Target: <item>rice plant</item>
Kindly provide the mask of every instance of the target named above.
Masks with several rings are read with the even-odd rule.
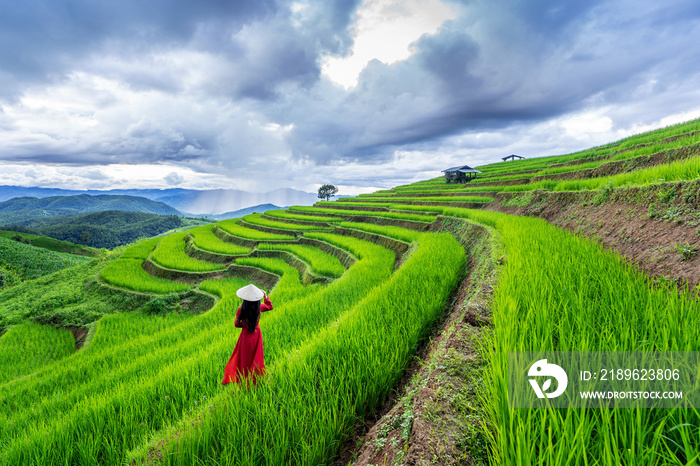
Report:
[[[103,351],[98,349],[75,354],[66,366],[48,368],[30,380],[15,380],[11,390],[0,389],[0,442],[6,446],[0,454],[0,461],[18,464],[50,458],[62,458],[69,462],[113,464],[122,462],[127,451],[138,446],[142,440],[196,409],[205,396],[210,399],[222,390],[219,380],[222,368],[235,342],[238,330],[233,327],[236,305],[235,290],[237,285],[219,288],[227,293],[215,308],[204,314],[151,335],[145,335]],[[341,314],[391,275],[394,259],[391,251],[354,238],[342,238],[339,242],[351,245],[360,260],[338,280],[306,296],[301,289],[296,299],[289,298],[290,308],[285,309],[285,302],[275,302],[275,311],[263,316],[266,350],[265,355],[270,364]],[[65,412],[61,418],[53,418],[46,413]],[[107,443],[92,439],[111,439]],[[212,286],[203,282],[202,289]]]
[[[20,242],[0,237],[0,266],[13,271],[23,279],[29,280],[90,261],[91,257],[80,256],[72,254],[56,252],[33,246]],[[0,290],[4,287],[0,282]]]
[[[128,247],[124,250],[120,256],[121,259],[140,259],[144,260],[148,258],[151,253],[157,246],[162,238],[156,237],[150,239],[139,242]]]
[[[456,196],[434,197],[426,196],[428,197],[410,197],[392,196],[388,197],[384,196],[368,196],[361,199],[364,202],[372,201],[381,202],[386,202],[387,200],[390,202],[428,202],[457,203],[457,202],[464,203],[487,203],[492,201],[493,197],[475,196]]]
[[[281,278],[276,285],[271,295],[277,299],[289,302],[302,296],[308,297],[318,290],[319,285],[313,285],[309,287],[305,287],[301,282],[299,270],[288,264],[283,259],[253,257],[247,257],[236,260],[238,265],[258,268],[280,276]]]
[[[0,339],[0,385],[8,381],[31,373],[51,362],[60,360],[75,352],[75,342],[72,335],[68,330],[55,328],[32,323],[26,323],[11,327]]]
[[[321,276],[330,277],[339,277],[346,271],[341,263],[336,257],[322,251],[315,247],[298,244],[285,244],[261,243],[257,247],[262,250],[276,250],[289,252],[308,264],[314,273]]]
[[[181,292],[191,289],[191,285],[184,283],[171,281],[150,275],[142,268],[143,260],[139,259],[120,259],[111,263],[101,271],[101,277],[104,281],[114,286],[140,292],[144,292],[164,294]]]
[[[508,258],[494,297],[494,328],[493,349],[489,354],[489,383],[483,396],[491,416],[493,451],[493,461],[498,464],[584,464],[599,461],[603,464],[683,464],[700,455],[697,427],[700,423],[700,414],[691,408],[663,409],[509,409],[507,397],[507,353],[514,351],[698,351],[700,343],[696,336],[700,331],[700,319],[694,297],[651,287],[639,271],[615,254],[586,239],[569,234],[539,219],[513,217],[502,213],[464,210],[450,212],[492,226],[499,231],[508,252]]]
[[[337,215],[345,217],[363,216],[368,217],[376,217],[403,220],[419,221],[429,223],[435,220],[435,217],[421,215],[400,213],[395,212],[377,211],[345,210],[341,209],[326,208],[299,206],[292,206],[289,210],[302,212],[325,213]]]
[[[281,222],[267,219],[262,217],[261,214],[252,214],[243,217],[242,220],[249,223],[269,228],[286,230],[303,231],[330,231],[334,228],[331,226],[323,226],[300,224]]]
[[[365,223],[351,222],[343,222],[339,225],[344,228],[349,228],[385,236],[410,243],[419,239],[422,233],[412,230],[404,228],[392,226],[378,225]]]
[[[190,230],[189,233],[192,236],[194,245],[203,250],[217,254],[230,255],[244,255],[250,253],[250,249],[245,247],[223,241],[216,236],[213,232],[214,224],[206,225]]]
[[[335,217],[325,216],[327,217],[319,216],[314,216],[297,214],[290,212],[286,210],[274,210],[270,211],[266,211],[265,214],[266,216],[278,218],[283,219],[301,221],[334,223],[342,221],[342,219]]]
[[[170,432],[170,437],[160,437],[160,453],[168,464],[217,461],[221,464],[243,464],[254,462],[269,464],[316,464],[324,462],[335,454],[337,447],[355,423],[357,414],[373,412],[388,394],[409,362],[419,342],[440,314],[450,293],[456,284],[464,261],[463,250],[450,235],[424,235],[417,250],[389,281],[369,292],[364,299],[340,316],[336,325],[328,326],[310,338],[298,349],[269,365],[269,376],[252,391],[233,386],[233,396],[225,392],[218,396],[197,423],[187,423],[188,428]]]
[[[232,219],[219,222],[215,225],[231,235],[246,239],[258,241],[289,241],[294,240],[294,236],[263,232],[249,228],[244,227],[238,224],[238,219]]]
[[[160,243],[153,253],[151,257],[153,261],[162,266],[169,269],[196,272],[205,272],[225,269],[225,265],[213,263],[195,259],[185,253],[187,232],[181,232],[172,234],[162,239]]]

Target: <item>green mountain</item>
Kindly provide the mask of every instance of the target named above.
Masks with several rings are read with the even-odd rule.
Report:
[[[43,198],[25,197],[16,198],[0,203],[0,225],[18,225],[33,228],[43,225],[43,221],[51,217],[86,214],[95,212],[108,211],[141,212],[160,215],[172,215],[181,216],[181,212],[162,202],[153,201],[142,197],[119,195],[100,195],[94,196],[84,194],[73,196],[55,196]]]
[[[15,231],[8,231],[0,230],[0,238],[12,239],[16,241],[52,251],[77,255],[88,257],[99,257],[102,252],[98,249],[92,248],[44,236],[26,233],[22,233]]]
[[[6,229],[36,234],[74,243],[99,248],[106,248],[111,249],[134,241],[139,238],[155,236],[176,228],[181,228],[185,224],[180,217],[173,215],[163,216],[149,213],[114,211],[104,211],[81,215],[58,216],[44,219],[36,219],[30,222],[31,227],[21,226],[5,226]]]

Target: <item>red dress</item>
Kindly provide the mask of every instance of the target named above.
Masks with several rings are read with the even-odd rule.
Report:
[[[235,326],[242,329],[238,340],[231,356],[225,367],[223,385],[232,382],[239,382],[241,378],[245,378],[251,373],[253,382],[255,384],[255,377],[259,375],[263,375],[265,371],[263,356],[263,346],[261,330],[257,323],[254,332],[249,331],[244,321],[240,319],[240,306],[236,315]],[[260,307],[261,313],[272,310],[273,306],[269,298],[266,295],[264,301]]]

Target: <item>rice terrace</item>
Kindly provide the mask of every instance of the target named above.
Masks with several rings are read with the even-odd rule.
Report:
[[[508,359],[510,351],[700,352],[700,208],[700,119],[569,154],[502,162],[476,167],[482,174],[467,183],[448,183],[442,176],[377,192],[225,220],[143,240],[72,263],[50,275],[27,277],[0,292],[0,465],[294,464],[692,465],[700,463],[700,412],[697,405],[668,408],[514,408],[509,406]],[[234,291],[250,282],[267,291],[276,308],[261,317],[267,373],[255,386],[240,384],[221,385],[222,368],[236,340],[235,313],[241,302]]]

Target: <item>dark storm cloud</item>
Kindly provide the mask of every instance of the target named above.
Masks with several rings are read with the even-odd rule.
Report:
[[[63,73],[72,69],[78,61],[111,45],[129,51],[141,50],[160,45],[169,47],[189,41],[200,23],[209,22],[236,30],[249,21],[263,18],[274,9],[274,2],[267,0],[228,1],[224,0],[199,0],[195,2],[186,0],[122,0],[118,1],[100,0],[71,0],[61,1],[29,0],[25,1],[1,0],[0,5],[0,42],[3,48],[0,58],[0,90],[8,98],[8,92],[19,92],[27,82],[40,82],[52,78],[60,78]]]
[[[0,111],[4,100],[20,118],[6,117],[0,113],[0,125],[14,141],[2,150],[3,160],[67,164],[180,162],[197,163],[200,170],[221,165],[242,167],[248,158],[256,159],[285,151],[267,129],[266,105],[279,97],[280,87],[288,86],[308,91],[320,78],[319,55],[346,55],[354,40],[348,29],[360,1],[312,2],[298,9],[289,3],[266,1],[185,1],[113,2],[75,1],[53,2],[33,0],[22,4],[0,0]],[[81,128],[66,122],[76,115],[99,123]],[[55,99],[61,85],[71,89],[60,97],[65,107],[42,104]],[[17,120],[46,122],[27,131],[17,127]],[[27,105],[19,99],[28,94],[41,104]],[[98,82],[101,77],[111,81],[108,85]]]
[[[314,2],[295,13],[289,5],[279,8],[276,15],[249,23],[229,40],[224,37],[217,38],[218,43],[229,44],[226,48],[218,47],[223,68],[216,69],[208,85],[209,91],[239,98],[249,98],[259,100],[269,100],[278,97],[278,87],[288,83],[297,84],[307,89],[318,81],[320,75],[319,56],[326,54],[345,56],[354,42],[347,27],[352,23],[354,12],[361,2],[357,0],[345,0],[333,2]],[[203,50],[213,51],[212,47]],[[205,43],[212,43],[210,38]],[[203,45],[197,42],[196,46]]]
[[[127,82],[134,89],[157,89],[172,93],[183,92],[182,79],[157,55],[182,50],[203,52],[212,57],[208,78],[198,90],[207,94],[236,98],[271,99],[280,84],[295,82],[308,87],[319,78],[319,54],[346,55],[353,41],[348,26],[352,21],[360,0],[314,2],[297,13],[286,3],[269,0],[229,1],[148,0],[101,1],[77,0],[60,1],[30,0],[23,2],[0,0],[0,99],[17,97],[28,85],[59,80],[77,68]]]
[[[355,88],[347,90],[331,83],[320,71],[324,56],[348,56],[353,46],[353,25],[361,0],[292,2],[279,1],[99,0],[0,0],[0,129],[4,143],[0,153],[3,160],[82,164],[171,162],[188,165],[202,171],[231,173],[267,164],[270,160],[318,165],[357,162],[370,165],[393,160],[397,150],[437,153],[442,147],[454,152],[459,136],[496,130],[526,135],[529,126],[584,109],[615,105],[619,124],[657,121],[670,113],[687,111],[698,95],[695,84],[700,78],[700,4],[693,0],[649,1],[472,0],[452,1],[457,17],[444,23],[435,34],[423,36],[412,45],[412,57],[389,65],[375,60],[367,64]],[[180,178],[169,175],[165,182],[178,183]],[[28,94],[35,98],[28,103],[21,99]]]

